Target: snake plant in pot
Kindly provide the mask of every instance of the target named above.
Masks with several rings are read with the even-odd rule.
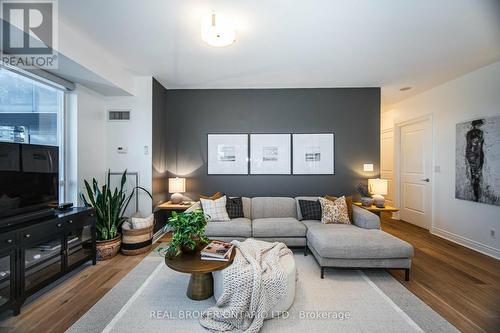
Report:
[[[177,256],[182,253],[191,253],[196,251],[197,247],[209,243],[208,239],[205,235],[205,229],[207,222],[203,211],[200,209],[189,212],[178,213],[173,211],[171,216],[168,220],[164,230],[166,230],[170,227],[173,233],[168,252],[169,255]]]
[[[124,216],[126,210],[134,194],[140,190],[152,197],[149,191],[142,187],[137,186],[132,189],[131,193],[127,193],[124,189],[127,177],[126,178],[127,171],[125,170],[121,177],[120,186],[111,190],[110,181],[110,173],[108,170],[107,180],[105,184],[100,187],[96,179],[92,179],[92,186],[85,180],[85,185],[86,195],[82,193],[80,195],[82,201],[86,207],[92,207],[96,210],[97,248],[97,260],[103,260],[110,259],[118,253],[121,243],[121,236],[119,232],[119,228],[126,219]]]

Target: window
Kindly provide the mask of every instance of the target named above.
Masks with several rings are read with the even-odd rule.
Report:
[[[59,146],[60,201],[64,201],[64,172],[65,168],[64,149],[64,91],[42,83],[0,67],[0,141]]]

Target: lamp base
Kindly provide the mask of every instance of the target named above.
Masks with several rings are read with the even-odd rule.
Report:
[[[374,199],[374,203],[377,208],[385,208],[385,198],[381,195],[373,195],[372,198]]]
[[[179,193],[176,193],[172,194],[172,195],[170,199],[171,202],[175,204],[179,204],[182,203],[183,199],[183,195]]]

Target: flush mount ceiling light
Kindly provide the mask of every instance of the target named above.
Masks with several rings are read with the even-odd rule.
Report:
[[[201,32],[202,40],[211,46],[216,47],[222,47],[231,45],[236,39],[236,32],[234,26],[230,20],[214,13],[210,14],[212,15],[203,18],[202,23],[202,27]]]

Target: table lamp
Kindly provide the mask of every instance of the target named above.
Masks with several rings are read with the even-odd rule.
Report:
[[[181,193],[187,192],[186,191],[185,183],[186,179],[184,178],[177,177],[168,179],[169,193],[173,193],[171,196],[170,201],[175,204],[180,204],[183,200],[183,196]]]
[[[369,179],[368,182],[368,187],[373,199],[374,199],[374,204],[379,208],[384,208],[385,206],[385,200],[383,196],[383,195],[387,195],[388,187],[388,181],[384,179],[378,179]]]

